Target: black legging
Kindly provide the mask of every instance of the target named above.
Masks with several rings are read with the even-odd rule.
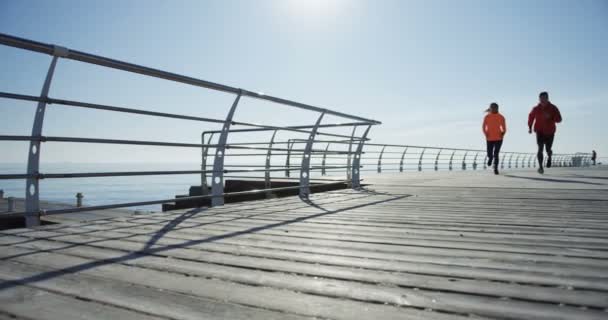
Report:
[[[549,135],[542,134],[540,133],[536,133],[538,149],[537,156],[537,157],[540,169],[541,168],[543,168],[543,149],[546,149],[547,154],[549,159],[548,160],[550,161],[553,153],[552,151],[552,147],[554,139],[554,135],[553,134]]]
[[[493,160],[494,168],[498,168],[499,160],[499,154],[503,141],[501,140],[497,140],[499,141],[487,141],[487,156],[489,160]]]

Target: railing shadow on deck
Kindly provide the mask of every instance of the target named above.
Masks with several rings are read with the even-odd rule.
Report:
[[[509,178],[523,179],[537,181],[547,182],[564,183],[576,184],[597,185],[608,185],[605,183],[601,183],[593,182],[578,180],[572,180],[553,178],[541,177],[519,176],[517,175],[507,174],[503,176]]]
[[[103,266],[115,264],[119,264],[147,256],[155,256],[166,257],[162,254],[174,249],[187,249],[195,245],[204,244],[245,235],[292,224],[347,211],[376,205],[409,197],[410,195],[389,196],[385,195],[382,200],[370,199],[371,201],[334,210],[325,208],[310,199],[303,200],[307,207],[316,208],[324,212],[311,214],[261,226],[253,227],[195,240],[190,240],[175,244],[153,247],[159,240],[171,230],[172,226],[176,226],[180,223],[186,220],[188,216],[193,217],[196,212],[194,211],[189,215],[180,215],[158,231],[159,233],[154,233],[149,241],[145,244],[141,250],[133,251],[117,257],[97,260],[51,271],[45,272],[17,280],[11,280],[0,283],[0,290],[5,290],[17,286],[30,284],[51,279],[58,277],[92,269]],[[1,258],[7,260],[21,256],[41,253],[56,252],[70,248],[91,245],[112,240],[123,240],[142,235],[138,234],[131,234],[124,237],[105,238],[81,243],[73,243],[63,247],[46,250],[35,250],[32,252]],[[374,197],[379,196],[374,194],[360,193],[360,197]],[[44,236],[38,239],[43,240]]]

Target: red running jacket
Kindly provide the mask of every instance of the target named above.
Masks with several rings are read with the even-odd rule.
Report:
[[[553,104],[549,103],[548,105],[544,106],[539,104],[533,108],[529,115],[528,123],[528,127],[531,129],[534,124],[534,131],[541,134],[550,135],[554,134],[556,131],[556,123],[560,123],[562,119],[559,109]]]

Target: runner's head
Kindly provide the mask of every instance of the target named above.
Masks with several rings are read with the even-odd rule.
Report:
[[[539,100],[541,105],[545,105],[548,104],[549,100],[549,96],[547,92],[545,91],[544,91],[539,94]]]
[[[491,103],[489,107],[486,111],[487,112],[494,113],[498,113],[499,107],[497,103],[493,102],[494,103]]]

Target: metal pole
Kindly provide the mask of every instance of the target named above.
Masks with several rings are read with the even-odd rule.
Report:
[[[406,152],[407,154],[408,147],[405,147],[404,151],[401,157],[400,164],[400,172],[403,172],[404,168],[404,163]]]
[[[202,150],[202,159],[201,170],[205,172],[201,172],[201,195],[205,195],[209,193],[209,187],[207,183],[207,160],[208,156],[209,146],[205,146]],[[210,145],[213,137],[215,133],[210,133],[210,135],[207,141],[207,145]],[[205,132],[203,132],[202,137],[202,144],[205,144],[204,135],[205,137]]]
[[[439,149],[439,150],[436,157],[434,165],[434,170],[437,171],[438,171],[438,162],[442,149]]]
[[[487,168],[487,162],[488,158],[487,153],[485,157],[484,156],[483,169],[486,170]]]
[[[357,125],[356,124],[353,128],[351,136],[349,143],[349,147],[347,157],[347,167],[346,172],[347,180],[352,180],[352,166],[351,168],[352,160],[352,149],[355,135],[357,127]]]
[[[325,149],[325,151],[322,158],[322,165],[321,172],[322,176],[325,176],[326,174],[326,162],[327,152],[329,148],[331,143],[327,143],[327,145]]]
[[[295,142],[291,139],[289,139],[287,143],[287,152],[285,166],[286,169],[285,174],[286,177],[290,177],[290,159],[292,147],[294,146]]]
[[[479,154],[479,150],[477,153],[476,151],[476,154],[474,158],[473,165],[473,170],[476,170],[477,168],[477,159]]]
[[[300,198],[307,199],[310,193],[310,189],[309,185],[310,179],[310,160],[311,152],[313,147],[315,136],[319,126],[325,114],[326,113],[322,112],[317,120],[316,124],[312,129],[305,147],[304,152],[302,157],[302,161],[300,169]]]
[[[212,192],[213,196],[211,202],[211,206],[220,206],[224,204],[224,199],[223,195],[224,187],[223,175],[226,144],[229,131],[235,111],[241,98],[241,92],[239,91],[228,113],[219,138],[215,153],[212,180]]]
[[[381,166],[382,158],[384,151],[386,147],[387,146],[383,146],[383,147],[380,153],[378,160],[377,173],[381,173]]]
[[[462,170],[466,170],[466,158],[468,154],[468,150],[466,153],[465,151],[465,154],[463,158],[462,166]]]
[[[0,188],[0,199],[4,199],[4,190],[1,190]]]
[[[451,155],[449,162],[449,170],[452,171],[453,169],[453,165],[452,167],[453,162],[453,158],[456,151],[455,149]]]
[[[352,184],[352,189],[356,189],[360,188],[360,164],[361,156],[366,139],[369,132],[371,128],[370,124],[366,129],[357,147],[356,154],[355,152],[352,168],[351,178]]]
[[[266,157],[265,166],[266,171],[265,172],[265,189],[270,189],[271,187],[271,179],[270,175],[271,163],[272,147],[273,149],[274,140],[277,133],[277,130],[275,130],[272,135],[270,140]],[[273,192],[269,191],[265,194],[268,198],[272,197],[272,193]]]
[[[37,176],[39,173],[40,155],[41,151],[41,140],[31,140],[28,152],[28,167],[27,172],[29,176],[26,181],[26,191],[25,202],[26,212],[30,212],[25,217],[26,227],[40,226],[40,218],[36,213],[40,212],[39,197],[39,180]],[[40,95],[41,100],[38,104],[35,115],[31,137],[41,137],[46,107],[45,99],[47,98],[55,68],[59,57],[64,55],[67,49],[63,48],[55,47],[52,60],[48,70],[44,84]]]
[[[423,148],[423,149],[420,156],[418,164],[418,170],[419,172],[422,171],[422,162],[424,154],[426,150],[426,148]]]

